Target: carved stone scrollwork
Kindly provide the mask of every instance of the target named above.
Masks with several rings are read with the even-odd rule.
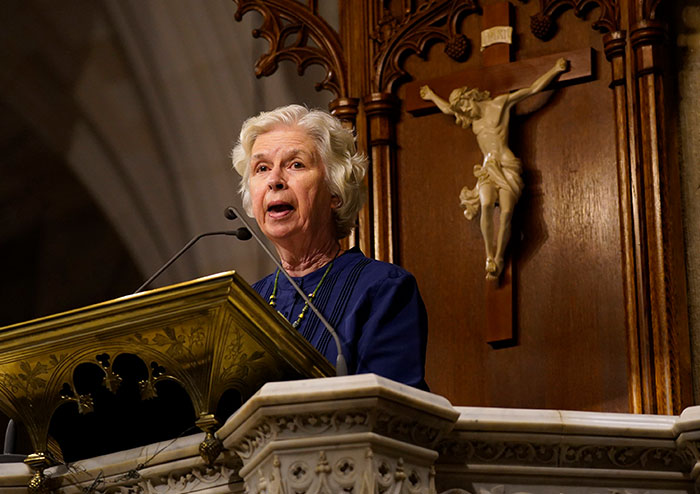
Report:
[[[684,471],[689,472],[696,461],[688,451],[662,448],[612,447],[586,446],[567,446],[562,449],[561,459],[562,463],[582,467],[598,467],[607,468],[614,467],[624,469],[662,470]]]
[[[600,14],[597,20],[593,24],[593,28],[604,33],[618,31],[620,28],[620,8],[618,0],[540,0],[540,12],[531,17],[531,32],[538,38],[544,41],[551,39],[555,31],[555,25],[553,21],[553,17],[562,11],[572,7],[576,16],[580,18],[584,18],[585,14],[592,7],[597,5],[600,9]]]
[[[347,97],[347,79],[342,46],[337,32],[318,14],[316,2],[310,2],[308,6],[295,1],[271,0],[234,0],[238,7],[235,17],[239,22],[243,15],[252,10],[259,12],[263,17],[263,25],[253,31],[253,37],[264,37],[270,43],[270,50],[259,58],[255,67],[256,77],[268,76],[275,72],[280,60],[290,60],[297,64],[299,73],[303,74],[308,66],[316,64],[323,66],[326,71],[325,79],[315,85],[317,90],[327,89],[337,97]]]
[[[269,442],[275,435],[275,433],[270,425],[268,421],[263,421],[242,439],[233,450],[244,460],[249,459],[255,452],[259,448],[260,448]]]
[[[393,438],[424,446],[433,446],[438,439],[441,431],[433,427],[410,420],[405,417],[395,416],[380,412],[376,420],[376,431]]]
[[[137,473],[132,480],[125,479],[118,485],[114,486],[106,485],[102,491],[106,494],[184,494],[234,484],[241,481],[238,472],[240,465],[236,462],[226,465],[217,465],[210,467],[196,467],[184,472],[172,473],[166,477],[156,478],[143,478]]]
[[[309,433],[319,434],[332,429],[335,432],[348,431],[358,426],[362,426],[367,424],[369,420],[369,411],[359,411],[355,412],[341,412],[287,416],[275,417],[274,421],[276,430],[280,432],[288,431],[292,432],[301,431]]]
[[[291,408],[276,402],[273,406],[255,409],[251,404],[245,412],[251,414],[235,427],[233,436],[225,437],[225,430],[231,421],[221,430],[225,446],[239,455],[244,465],[240,473],[250,494],[314,494],[344,492],[359,494],[434,494],[434,472],[431,468],[437,456],[435,446],[451,427],[453,420],[436,413],[425,414],[406,404],[362,399],[357,403],[333,397],[333,403],[325,404],[313,412],[307,404],[294,403]],[[262,395],[256,395],[250,402],[265,401]]]
[[[439,449],[441,456],[455,458],[472,463],[528,464],[536,464],[542,466],[552,466],[557,464],[560,453],[558,445],[552,444],[537,444],[525,442],[502,442],[466,441],[445,441],[440,444]]]
[[[432,0],[421,3],[418,7],[405,8],[402,18],[398,18],[386,9],[374,28],[371,38],[377,43],[374,60],[373,91],[392,93],[396,83],[407,75],[402,66],[403,59],[410,53],[425,56],[428,44],[433,41],[445,42],[445,53],[452,58],[459,61],[467,60],[469,54],[470,42],[463,34],[458,33],[458,25],[463,16],[480,10],[475,0]]]
[[[245,460],[249,459],[256,451],[281,435],[300,433],[319,435],[331,431],[335,433],[342,433],[349,432],[358,428],[367,428],[370,421],[370,410],[359,410],[351,412],[336,412],[277,416],[264,419],[248,434],[240,440],[234,449],[239,456]]]
[[[658,471],[677,471],[690,472],[697,461],[689,448],[672,448],[616,446],[549,444],[541,444],[522,441],[517,442],[503,441],[441,441],[438,449],[442,458],[451,458],[450,462],[458,461],[470,464],[533,465],[541,466],[592,469],[608,469]]]
[[[259,468],[245,480],[250,494],[323,494],[340,492],[362,494],[381,494],[385,493],[406,494],[435,494],[433,469],[411,464],[400,457],[396,459],[375,455],[371,448],[350,448],[340,451],[331,450],[289,455],[284,454],[274,455],[270,463]]]

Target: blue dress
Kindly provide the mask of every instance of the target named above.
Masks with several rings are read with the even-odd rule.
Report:
[[[366,258],[356,246],[338,257],[319,289],[313,302],[338,333],[350,374],[373,373],[422,389],[428,389],[424,379],[424,371],[427,336],[427,315],[414,277],[399,266]],[[331,362],[336,362],[337,352],[333,339],[313,311],[308,309],[297,330]],[[304,306],[304,302],[284,276],[279,275],[276,299],[276,309],[291,322],[296,321]],[[313,292],[326,271],[327,265],[305,276],[294,279],[307,294]],[[267,301],[273,291],[275,272],[252,285],[254,289]]]

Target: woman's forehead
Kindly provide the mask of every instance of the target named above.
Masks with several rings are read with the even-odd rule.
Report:
[[[285,126],[283,127],[275,127],[258,135],[253,144],[252,149],[253,154],[257,151],[280,151],[295,150],[312,154],[316,152],[316,146],[314,141],[305,129],[295,126]]]

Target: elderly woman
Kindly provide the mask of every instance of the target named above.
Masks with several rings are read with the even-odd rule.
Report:
[[[357,247],[344,251],[339,242],[350,233],[366,195],[363,182],[367,164],[366,158],[356,152],[353,135],[334,117],[325,112],[291,104],[249,119],[243,125],[238,143],[233,151],[233,165],[241,176],[240,191],[244,207],[277,250],[282,264],[338,333],[350,373],[375,373],[415,387],[427,389],[424,379],[424,367],[427,332],[427,317],[414,277],[400,267],[367,258]],[[278,271],[253,284],[253,288],[293,324],[295,328],[331,362],[335,361],[337,352],[331,336],[305,302]]]

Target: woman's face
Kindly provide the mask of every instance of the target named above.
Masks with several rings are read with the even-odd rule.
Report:
[[[325,181],[325,165],[321,162],[312,139],[299,127],[277,127],[257,137],[254,143],[251,154],[249,183],[253,214],[263,233],[277,245],[292,240],[296,248],[311,248],[315,242],[324,242],[335,238],[332,209],[337,205],[337,199],[331,195]]]

